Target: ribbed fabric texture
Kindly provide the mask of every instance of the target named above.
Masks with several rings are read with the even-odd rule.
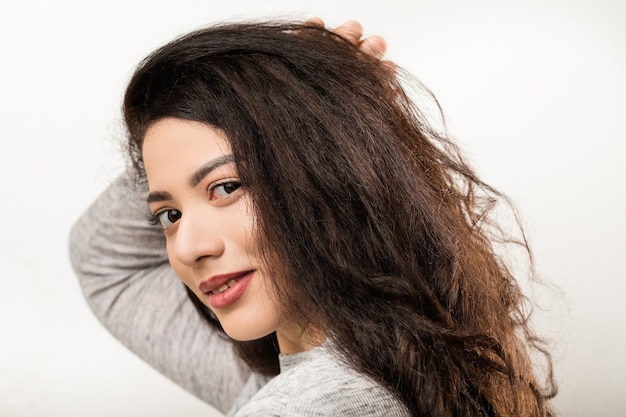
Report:
[[[231,417],[256,416],[409,416],[406,408],[386,390],[372,380],[349,367],[333,356],[328,346],[324,345],[309,351],[291,355],[280,355],[281,374],[272,379],[253,373],[236,355],[230,342],[207,325],[189,301],[181,283],[170,268],[167,258],[162,230],[147,223],[146,184],[134,182],[132,174],[126,174],[115,181],[74,225],[70,239],[70,257],[87,302],[98,319],[119,341],[160,372],[193,394]]]

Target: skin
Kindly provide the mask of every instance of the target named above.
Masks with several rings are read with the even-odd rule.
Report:
[[[229,143],[221,131],[202,123],[169,118],[156,121],[146,132],[142,153],[149,186],[149,203],[151,212],[164,228],[168,258],[176,274],[215,314],[229,336],[237,340],[255,340],[276,331],[280,352],[293,353],[313,348],[317,343],[311,344],[311,338],[303,339],[303,330],[281,319],[277,301],[273,297],[271,278],[263,272],[262,263],[255,255],[256,251],[254,232],[255,216],[251,209],[250,199],[244,188],[240,186],[237,170],[233,161],[228,162],[231,152]],[[211,300],[213,296],[203,291],[201,283],[217,275],[232,274],[243,274],[248,285],[239,299],[225,307],[216,307]],[[195,183],[189,181],[200,168],[222,161],[212,169],[196,176]],[[232,290],[237,284],[223,294]]]

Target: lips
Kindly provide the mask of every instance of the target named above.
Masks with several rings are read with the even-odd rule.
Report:
[[[250,281],[254,275],[254,270],[249,271],[242,271],[234,273],[218,275],[213,276],[203,281],[199,285],[199,290],[208,296],[208,301],[211,307],[218,309],[227,307],[238,301],[243,295]]]

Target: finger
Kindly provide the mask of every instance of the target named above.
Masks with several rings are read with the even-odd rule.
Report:
[[[320,18],[318,17],[314,17],[309,19],[304,22],[304,25],[309,26],[314,26],[325,27],[324,21]]]
[[[338,27],[333,30],[334,33],[346,39],[350,42],[356,45],[358,44],[363,34],[363,29],[360,23],[356,21],[352,20],[344,23]]]
[[[359,43],[359,47],[361,51],[371,56],[376,59],[382,59],[385,54],[387,50],[387,45],[386,41],[381,36],[374,35],[365,39]]]

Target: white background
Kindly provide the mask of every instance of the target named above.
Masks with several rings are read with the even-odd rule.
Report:
[[[104,331],[91,314],[83,300],[67,258],[67,236],[72,223],[125,164],[118,145],[123,138],[119,109],[124,86],[137,62],[157,46],[188,30],[219,20],[267,17],[307,18],[321,15],[331,27],[349,19],[360,19],[368,33],[382,34],[390,43],[389,56],[416,74],[438,96],[453,131],[481,176],[510,195],[519,204],[535,251],[539,273],[549,284],[534,291],[548,301],[537,315],[540,332],[551,340],[560,392],[554,403],[565,416],[626,416],[626,334],[624,300],[626,273],[626,8],[622,0],[528,1],[523,5],[496,1],[377,1],[298,0],[160,1],[19,1],[0,0],[0,212],[0,416],[213,416],[210,409],[141,362]]]

